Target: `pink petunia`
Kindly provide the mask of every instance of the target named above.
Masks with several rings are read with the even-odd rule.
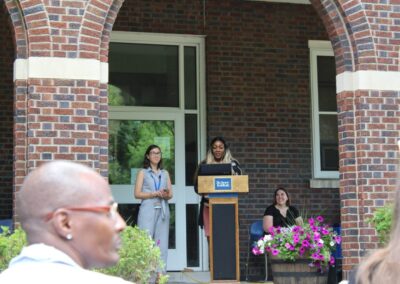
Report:
[[[327,228],[322,228],[321,233],[324,235],[328,235],[329,234],[329,230],[325,229]]]
[[[325,219],[321,216],[317,216],[316,219],[318,222],[322,223],[324,220]]]
[[[260,251],[257,247],[253,247],[252,252],[254,255],[261,255],[262,254],[261,249]]]
[[[279,250],[275,249],[272,250],[272,255],[275,256],[279,254]]]
[[[294,234],[293,237],[293,243],[296,244],[299,242],[300,238],[298,234]]]
[[[341,242],[341,236],[335,236],[334,239],[337,244],[340,244]]]
[[[329,264],[333,266],[334,264],[335,266],[335,259],[332,255],[330,258]]]
[[[302,242],[302,246],[306,248],[310,247],[310,244],[308,240],[303,240]]]

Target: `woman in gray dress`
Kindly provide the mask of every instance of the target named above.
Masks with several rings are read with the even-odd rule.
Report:
[[[143,169],[138,172],[134,192],[135,198],[142,200],[138,217],[138,224],[139,228],[146,230],[160,248],[162,259],[165,265],[163,272],[164,274],[166,270],[168,249],[169,229],[169,225],[170,215],[168,201],[173,195],[171,181],[168,172],[162,168],[162,155],[160,147],[156,145],[150,145],[145,152],[143,163]]]

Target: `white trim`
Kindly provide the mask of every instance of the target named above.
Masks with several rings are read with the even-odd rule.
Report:
[[[349,72],[344,72],[336,76],[337,88],[337,94],[345,91],[368,90],[393,91],[400,91],[400,72],[388,71],[361,70],[363,71]]]
[[[332,54],[333,56],[333,51],[332,46],[330,42],[331,41],[313,40],[309,40],[308,43],[308,47],[313,50],[325,50],[323,51],[329,50]]]
[[[313,179],[339,179],[339,171],[322,171],[320,165],[321,161],[320,152],[319,119],[318,94],[318,83],[317,56],[334,56],[333,50],[331,45],[329,41],[314,41],[310,40],[308,44],[310,51],[310,82],[311,90],[312,112],[312,151],[313,173]],[[313,186],[316,186],[314,182]]]
[[[246,0],[248,1],[265,2],[270,2],[283,3],[300,4],[311,4],[310,1],[306,0]]]
[[[204,44],[205,35],[192,35],[174,34],[152,33],[133,32],[117,31],[112,31],[110,39],[111,42],[132,43],[141,43],[152,44],[150,43],[159,44],[167,44],[176,45],[181,44],[185,45],[187,44],[191,45],[196,44]]]
[[[30,57],[27,59],[16,59],[14,62],[14,80],[26,80],[30,78],[43,78],[56,79],[79,80],[92,80],[99,81],[102,83],[108,83],[108,63],[98,61],[100,60],[91,59],[51,57]]]
[[[310,188],[339,188],[339,179],[310,179]]]

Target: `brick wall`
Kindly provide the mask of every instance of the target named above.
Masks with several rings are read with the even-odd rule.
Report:
[[[310,5],[293,5],[226,0],[222,1],[205,1],[205,19],[201,1],[193,1],[189,4],[172,1],[125,1],[112,30],[125,31],[194,34],[206,34],[207,118],[208,137],[223,135],[230,144],[234,155],[242,163],[245,173],[250,176],[250,193],[240,197],[240,213],[241,276],[244,276],[244,265],[247,254],[247,244],[248,228],[251,222],[261,218],[267,205],[272,202],[272,194],[275,188],[280,185],[289,189],[294,204],[310,214],[323,213],[331,223],[340,222],[339,189],[309,189],[309,181],[311,174],[311,136],[310,123],[311,103],[309,91],[309,59],[308,40],[328,40],[321,20]],[[263,272],[263,258],[250,256],[250,274],[260,276]]]
[[[0,4],[0,60],[0,218],[12,218],[12,190],[13,168],[13,69],[14,51],[13,40],[7,12],[5,11],[4,4]]]

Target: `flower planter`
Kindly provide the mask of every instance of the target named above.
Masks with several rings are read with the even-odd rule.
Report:
[[[278,257],[269,255],[271,262],[271,267],[273,279],[273,284],[327,284],[328,277],[328,273],[321,274],[316,267],[309,267],[309,260],[304,258],[300,258],[293,262],[286,261],[282,260]]]

